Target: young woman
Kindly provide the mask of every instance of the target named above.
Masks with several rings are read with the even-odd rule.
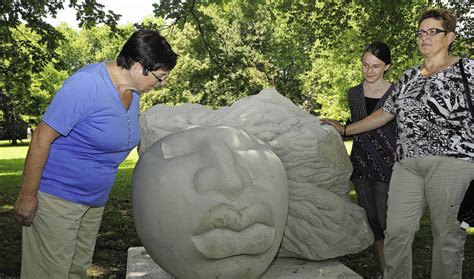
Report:
[[[395,158],[396,148],[396,125],[393,120],[380,128],[354,136],[352,150],[350,158],[353,166],[352,181],[358,196],[358,204],[366,210],[368,221],[374,235],[374,253],[379,271],[379,275],[383,274],[384,264],[383,251],[384,231],[386,227],[387,197],[390,179]],[[352,122],[360,121],[375,110],[381,108],[393,89],[393,85],[383,78],[390,67],[391,61],[391,55],[390,48],[384,42],[376,41],[368,45],[362,54],[362,73],[365,80],[348,91],[348,98]]]

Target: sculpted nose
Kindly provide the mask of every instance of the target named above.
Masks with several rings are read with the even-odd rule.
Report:
[[[220,141],[209,141],[209,148],[205,148],[208,164],[198,170],[195,174],[193,180],[195,188],[198,192],[211,191],[215,191],[221,193],[229,199],[233,199],[239,197],[247,186],[251,185],[251,178],[249,172],[239,163],[237,154],[226,144]]]

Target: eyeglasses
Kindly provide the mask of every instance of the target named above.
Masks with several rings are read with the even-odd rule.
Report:
[[[415,32],[417,37],[417,38],[421,38],[423,34],[425,34],[430,37],[433,36],[434,36],[440,33],[448,33],[448,31],[436,28],[429,28],[431,29],[423,30],[419,30]]]
[[[157,76],[157,75],[150,71],[149,71],[157,80],[157,82],[158,80],[157,85],[161,84],[167,79],[167,75],[166,75],[162,77],[161,78]]]

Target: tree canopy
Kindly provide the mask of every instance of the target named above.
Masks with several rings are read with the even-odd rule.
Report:
[[[43,111],[34,111],[38,104],[34,101],[42,98],[31,94],[31,89],[39,85],[32,83],[32,76],[44,70],[46,65],[57,57],[57,49],[63,38],[62,33],[45,21],[47,14],[55,17],[58,10],[64,9],[64,1],[58,0],[0,0],[0,35],[1,39],[0,46],[0,108],[3,114],[3,133],[15,143],[19,138],[21,130],[19,128],[25,126],[20,114],[37,115]],[[70,0],[69,6],[76,9],[80,27],[90,27],[100,23],[105,23],[114,28],[119,17],[111,11],[107,12],[102,11],[103,6],[94,0],[81,1]]]
[[[474,51],[473,45],[474,19],[469,1],[447,1],[407,0],[395,1],[301,0],[297,1],[287,0],[178,0],[158,1],[154,5],[155,16],[134,25],[117,26],[118,14],[103,11],[103,6],[94,0],[69,1],[69,6],[75,8],[82,30],[76,30],[64,25],[53,27],[43,20],[48,14],[54,16],[64,5],[63,1],[10,1],[0,0],[0,33],[2,37],[0,44],[0,95],[4,129],[12,140],[17,139],[16,129],[23,121],[31,119],[37,122],[55,92],[69,75],[85,64],[114,58],[128,36],[138,28],[159,29],[179,55],[178,64],[172,72],[167,86],[150,92],[142,97],[142,110],[160,102],[172,105],[192,102],[214,107],[230,105],[238,99],[257,93],[265,87],[273,87],[296,104],[314,114],[346,120],[349,116],[346,101],[347,90],[361,81],[360,60],[364,46],[374,40],[382,40],[391,46],[393,59],[388,78],[394,83],[405,69],[420,63],[414,32],[417,28],[416,17],[429,7],[448,7],[457,13],[459,19],[457,39],[452,52],[457,55],[471,57]]]

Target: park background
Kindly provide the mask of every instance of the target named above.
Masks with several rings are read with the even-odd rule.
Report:
[[[100,1],[15,0],[0,2],[0,137],[6,141],[0,142],[0,276],[19,276],[21,241],[21,229],[12,216],[12,210],[19,188],[23,163],[27,148],[26,133],[26,128],[35,126],[64,80],[85,64],[115,58],[122,45],[134,30],[141,28],[160,30],[179,56],[177,67],[171,72],[166,87],[155,89],[141,97],[142,112],[155,104],[179,105],[188,102],[201,104],[214,108],[230,105],[241,98],[258,93],[265,87],[273,87],[303,109],[317,116],[331,117],[344,121],[348,121],[347,90],[362,81],[360,58],[365,45],[374,40],[381,40],[392,46],[392,67],[386,77],[394,83],[404,70],[421,62],[416,43],[417,16],[429,7],[447,7],[455,11],[459,20],[457,38],[451,52],[457,56],[473,57],[474,8],[470,0],[451,1],[403,0],[346,1],[286,0],[220,0],[156,1],[148,17],[133,23],[119,24],[120,15],[104,8]],[[130,188],[131,174],[137,158],[134,153],[122,164],[110,200],[107,205],[97,244],[91,276],[123,278],[125,274],[127,247],[141,245],[134,230],[131,209]],[[431,253],[431,236],[428,219],[425,215],[414,245],[414,278],[429,277]],[[375,270],[369,249],[357,254],[341,257],[341,261],[362,275],[368,276]],[[53,26],[45,20],[68,6],[77,12],[78,26],[63,24]],[[469,234],[466,246],[464,278],[474,278],[474,237]]]

